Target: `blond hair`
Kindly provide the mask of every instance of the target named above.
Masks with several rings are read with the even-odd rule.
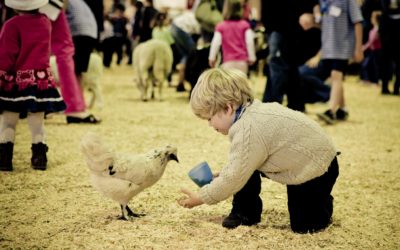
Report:
[[[229,104],[238,106],[253,101],[254,97],[246,76],[242,71],[235,69],[224,69],[217,68],[204,71],[200,76],[191,94],[190,103],[193,113],[197,116],[203,119],[209,118],[215,114],[226,109]]]

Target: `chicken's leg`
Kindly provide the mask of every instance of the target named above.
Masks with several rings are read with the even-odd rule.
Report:
[[[141,217],[145,215],[146,214],[138,214],[133,212],[127,205],[122,205],[121,203],[120,207],[121,206],[122,215],[121,216],[119,219],[124,220],[129,220],[133,217]]]

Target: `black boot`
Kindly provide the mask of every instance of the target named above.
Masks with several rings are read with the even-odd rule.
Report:
[[[13,169],[12,161],[13,155],[13,149],[14,145],[12,142],[9,142],[5,143],[0,143],[0,171],[12,171]]]
[[[32,149],[32,153],[31,164],[32,168],[38,170],[45,170],[47,166],[47,158],[46,153],[48,150],[48,148],[46,144],[40,143],[36,143],[38,144],[32,144],[31,151]]]
[[[255,171],[246,184],[243,188],[234,195],[232,203],[232,209],[229,215],[223,220],[222,225],[223,227],[231,229],[235,228],[241,225],[250,226],[258,224],[261,220],[262,206],[262,201],[259,195],[261,191],[261,179],[259,171]]]

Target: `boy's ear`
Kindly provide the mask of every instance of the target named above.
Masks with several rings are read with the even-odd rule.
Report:
[[[225,110],[226,110],[227,113],[233,113],[234,111],[234,105],[230,103],[228,103]]]

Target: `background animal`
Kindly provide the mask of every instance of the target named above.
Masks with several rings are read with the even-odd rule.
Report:
[[[93,133],[88,133],[81,139],[81,149],[83,153],[90,171],[91,180],[94,188],[107,197],[112,199],[120,204],[122,212],[121,219],[129,220],[133,217],[139,217],[140,215],[133,212],[128,206],[128,202],[136,195],[145,189],[153,185],[160,179],[164,172],[166,165],[170,160],[174,160],[178,162],[177,153],[177,148],[170,145],[156,149],[151,150],[144,154],[124,153],[117,153],[110,149],[103,141],[100,137]]]
[[[88,67],[88,71],[83,73],[81,83],[83,88],[89,90],[92,94],[88,106],[90,108],[97,108],[102,109],[104,106],[104,101],[101,89],[101,79],[103,75],[103,66],[102,59],[98,53],[91,53]],[[59,78],[55,55],[50,57],[50,66],[55,78],[56,82],[59,82]]]
[[[156,85],[158,86],[159,94],[159,100],[162,100],[162,90],[163,84],[166,80],[172,69],[173,55],[171,48],[168,44],[163,41],[153,39],[148,40],[148,41],[141,43],[134,49],[133,56],[133,64],[135,76],[135,80],[140,91],[142,101],[148,101],[148,93],[147,95],[148,88],[151,88],[151,99],[155,98],[154,90]]]

